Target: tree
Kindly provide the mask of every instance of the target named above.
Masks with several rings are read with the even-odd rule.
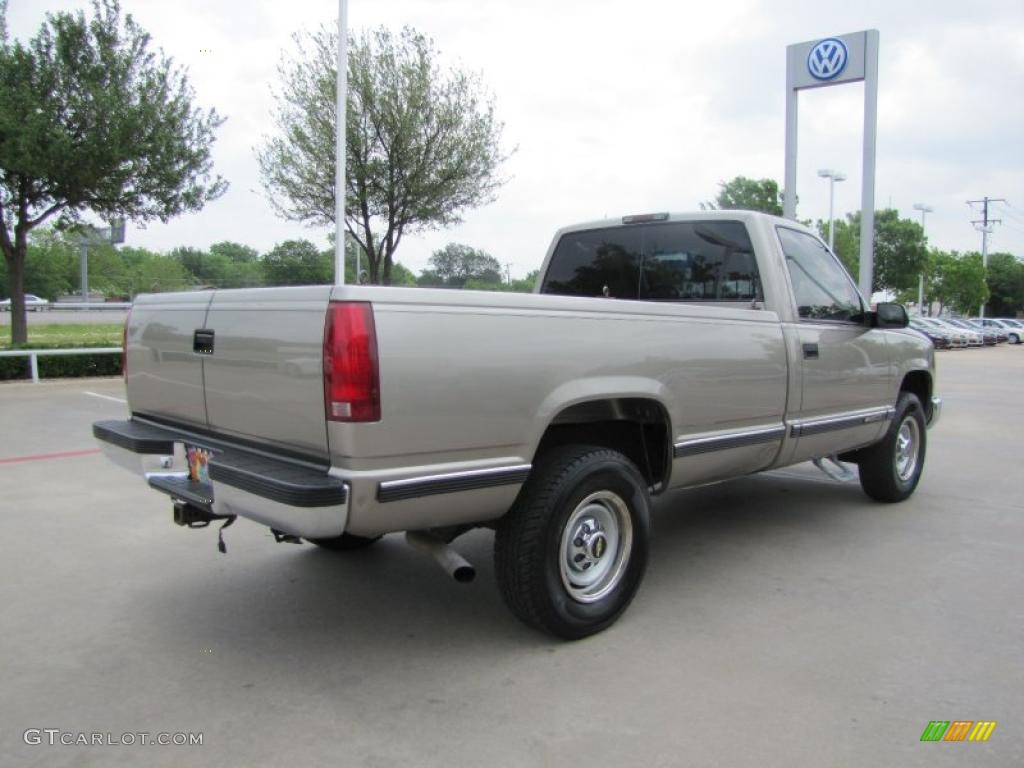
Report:
[[[314,244],[306,240],[289,240],[277,245],[265,255],[262,261],[266,284],[275,286],[332,284],[334,271],[333,251],[319,251]]]
[[[920,223],[907,219],[901,219],[895,208],[876,211],[874,221],[874,256],[873,291],[916,291],[920,274],[926,270],[928,262],[927,241]],[[861,215],[858,211],[846,216],[845,220],[836,220],[834,226],[834,250],[855,280],[859,274],[859,262]],[[823,238],[827,239],[828,221],[818,221],[817,226]]]
[[[396,36],[384,28],[350,39],[346,123],[346,174],[345,227],[362,249],[370,282],[390,284],[395,252],[405,235],[459,223],[464,211],[492,201],[503,180],[496,175],[505,158],[499,147],[503,125],[496,119],[492,100],[484,94],[478,77],[455,70],[442,72],[437,63],[437,52],[429,39],[407,27]],[[279,135],[267,140],[258,154],[262,182],[272,204],[285,218],[325,226],[335,222],[335,194],[336,36],[323,28],[317,34],[296,36],[297,56],[279,67],[282,86],[275,118]]]
[[[259,252],[255,249],[248,246],[230,241],[223,241],[211,245],[209,250],[211,254],[217,254],[223,256],[234,263],[251,263],[256,261],[259,257]]]
[[[462,244],[450,243],[442,249],[437,250],[431,255],[428,268],[422,273],[420,284],[454,288],[466,287],[467,282],[501,284],[501,265],[496,259],[485,252]]]
[[[1018,312],[1024,309],[1024,264],[1010,253],[994,253],[989,256],[986,280],[990,294],[986,313],[994,317],[1016,317]]]
[[[23,296],[29,231],[54,216],[63,225],[77,220],[87,210],[103,218],[125,217],[140,221],[167,220],[184,211],[196,211],[227,188],[223,179],[212,175],[211,147],[215,130],[223,120],[212,110],[205,112],[192,106],[193,92],[184,73],[159,51],[150,50],[150,38],[128,14],[122,18],[117,0],[93,0],[93,17],[63,12],[48,15],[36,35],[25,44],[0,37],[0,244],[6,263],[12,299],[12,342],[27,341]]]
[[[701,205],[702,209],[736,209],[760,211],[778,216],[783,214],[783,199],[776,181],[766,178],[755,180],[740,175],[727,182],[721,182],[719,191],[714,202],[708,202]]]
[[[927,280],[927,294],[929,301],[938,301],[940,315],[944,308],[949,307],[962,314],[973,315],[988,298],[988,289],[985,283],[985,275],[980,253],[974,252],[961,255],[955,251],[949,252],[933,251],[930,260],[930,273]]]
[[[175,291],[186,290],[194,285],[195,280],[178,259],[142,248],[130,247],[123,247],[116,251],[125,266],[123,288],[120,292],[130,298],[139,293]]]

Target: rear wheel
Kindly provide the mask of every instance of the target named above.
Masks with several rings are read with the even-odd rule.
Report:
[[[381,536],[371,537],[363,537],[345,533],[337,537],[327,538],[307,539],[312,543],[322,548],[334,551],[349,551],[367,548],[380,540]]]
[[[918,484],[923,468],[926,452],[927,434],[923,408],[917,396],[908,392],[902,392],[898,400],[895,417],[885,437],[879,442],[858,453],[859,472],[862,489],[873,499],[886,502],[900,502],[912,495]]]
[[[1012,334],[1008,334],[1008,339],[1009,343],[1014,344],[1020,344],[1020,336],[1014,333],[1010,333]]]
[[[593,446],[573,445],[557,448],[538,459],[533,472],[509,513],[500,521],[495,538],[495,572],[504,599],[514,614],[528,625],[566,639],[580,639],[609,627],[630,604],[643,578],[647,562],[650,504],[646,483],[634,464],[619,452]]]

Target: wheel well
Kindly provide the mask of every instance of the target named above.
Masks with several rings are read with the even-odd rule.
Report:
[[[602,446],[621,452],[635,464],[649,485],[658,492],[667,485],[671,467],[670,421],[664,407],[655,400],[640,398],[615,398],[575,404],[562,411],[554,418],[542,437],[535,456],[561,445],[576,443]]]
[[[931,378],[927,371],[912,371],[906,374],[901,384],[900,391],[913,393],[917,396],[926,413],[930,414],[931,404],[932,385]]]

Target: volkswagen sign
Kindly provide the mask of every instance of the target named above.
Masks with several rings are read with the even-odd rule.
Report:
[[[807,68],[812,77],[820,81],[829,81],[840,75],[846,66],[848,58],[848,52],[845,44],[841,40],[834,38],[827,38],[817,43],[811,50],[807,59]]]

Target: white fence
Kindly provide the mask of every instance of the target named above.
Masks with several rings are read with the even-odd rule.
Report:
[[[30,361],[31,378],[34,383],[39,383],[38,356],[61,356],[95,354],[119,354],[123,351],[121,347],[103,347],[98,348],[54,349],[32,349],[10,350],[0,350],[0,357],[29,357]]]

